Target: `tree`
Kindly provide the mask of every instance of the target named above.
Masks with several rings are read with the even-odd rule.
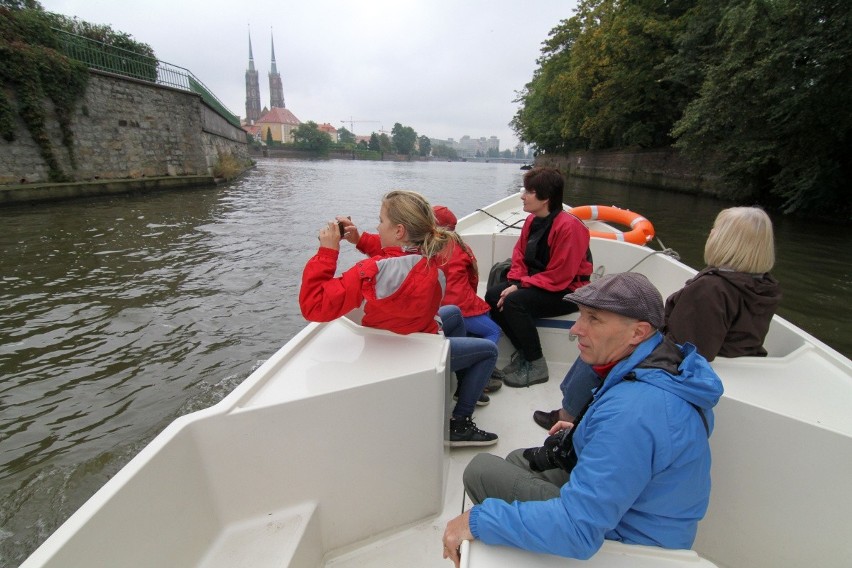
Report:
[[[849,94],[852,90],[852,35],[848,26],[852,18],[852,4],[838,0],[742,0],[731,2],[722,15],[714,50],[720,55],[709,64],[699,96],[690,103],[673,132],[679,139],[676,145],[689,154],[698,156],[710,149],[719,154],[722,173],[740,189],[733,197],[756,197],[764,203],[777,204],[786,212],[822,213],[850,219],[849,181],[852,177],[852,115],[848,108]]]
[[[271,147],[274,143],[274,141],[271,130],[271,127],[267,127],[266,138],[266,145],[267,147]]]
[[[356,139],[354,134],[344,127],[342,127],[338,132],[338,139],[340,144],[354,144]]]
[[[426,136],[420,136],[418,140],[419,156],[429,156],[431,153],[431,143],[430,139]]]
[[[394,147],[396,148],[398,153],[408,155],[413,154],[416,146],[417,138],[417,134],[411,127],[403,126],[398,122],[394,124],[391,133]]]
[[[313,151],[321,155],[326,155],[331,145],[331,139],[328,133],[320,131],[317,124],[311,120],[300,125],[293,133],[294,141],[297,147]]]
[[[393,151],[393,145],[391,139],[385,133],[381,133],[378,138],[379,142],[379,148],[381,152],[392,153]]]
[[[380,142],[379,137],[374,131],[370,137],[369,146],[368,144],[369,150],[378,152],[381,151],[381,146]]]
[[[456,150],[447,146],[442,144],[432,148],[432,156],[437,157],[447,158],[453,160],[458,159],[458,154]]]

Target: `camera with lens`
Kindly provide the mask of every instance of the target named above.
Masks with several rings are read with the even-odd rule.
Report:
[[[572,442],[574,428],[562,430],[548,437],[541,447],[524,449],[523,457],[529,461],[531,470],[539,472],[555,469],[562,469],[570,472],[577,461]]]

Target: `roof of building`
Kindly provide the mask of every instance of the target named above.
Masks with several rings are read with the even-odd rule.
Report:
[[[328,123],[324,123],[318,126],[318,130],[323,131],[321,132],[335,133],[338,131],[335,127]]]
[[[285,108],[273,107],[268,111],[261,115],[256,124],[262,123],[273,124],[283,124],[298,125],[302,123],[291,111]]]
[[[244,125],[242,126],[243,130],[255,136],[257,136],[260,132],[260,128],[259,126],[255,124],[256,125]]]

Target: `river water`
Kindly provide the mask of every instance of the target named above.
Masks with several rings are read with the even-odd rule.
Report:
[[[218,402],[305,325],[296,302],[303,263],[316,251],[318,227],[338,213],[349,215],[363,229],[376,229],[380,196],[395,187],[415,190],[452,209],[459,217],[520,189],[523,171],[510,164],[419,162],[288,161],[261,158],[256,168],[232,184],[207,189],[24,206],[0,210],[0,504],[0,566],[16,566],[75,510],[174,418]],[[852,239],[841,227],[824,227],[776,217],[778,260],[775,272],[786,293],[779,313],[848,356],[852,355],[850,332],[852,268],[849,257]],[[564,196],[570,204],[614,204],[637,211],[651,219],[663,244],[676,249],[687,264],[701,268],[704,242],[716,213],[730,204],[707,198],[574,178]],[[340,265],[347,268],[360,256],[345,243]]]

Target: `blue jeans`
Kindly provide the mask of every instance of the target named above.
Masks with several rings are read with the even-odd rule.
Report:
[[[463,317],[468,335],[479,337],[489,340],[497,344],[502,334],[500,326],[486,313],[476,316]]]
[[[595,390],[601,385],[602,380],[592,368],[578,357],[567,373],[560,385],[563,396],[562,407],[572,416],[576,418],[591,399]]]
[[[450,370],[457,373],[458,380],[458,401],[452,412],[453,417],[472,416],[476,402],[481,395],[496,365],[498,351],[495,343],[486,339],[475,337],[468,337],[465,322],[457,306],[449,305],[440,307],[438,313],[443,323],[443,331],[450,343]]]

